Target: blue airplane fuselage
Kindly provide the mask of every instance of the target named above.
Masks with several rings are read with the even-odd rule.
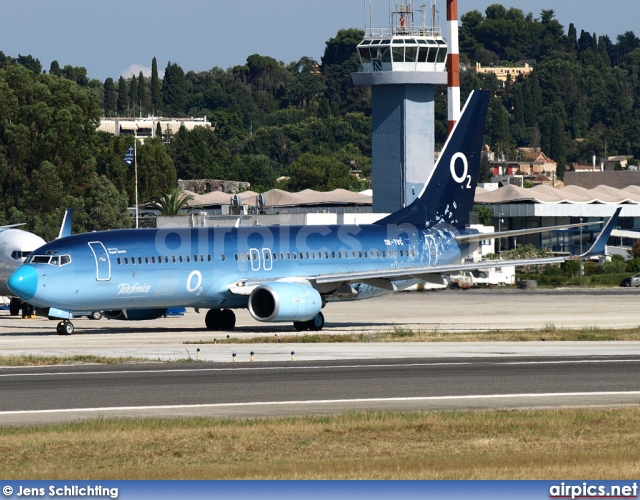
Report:
[[[412,227],[371,225],[331,225],[327,226],[257,226],[234,228],[211,228],[118,230],[80,234],[51,242],[40,248],[25,266],[33,268],[30,274],[34,294],[27,298],[37,307],[52,307],[68,310],[108,310],[180,307],[210,307],[247,308],[247,295],[231,292],[230,288],[248,282],[264,282],[284,280],[292,276],[311,279],[315,276],[386,269],[405,269],[461,262],[462,251],[454,238],[456,234],[454,228],[417,229]],[[377,287],[363,287],[360,283],[361,292],[352,298],[362,299],[389,292]],[[405,280],[403,284],[408,285],[417,280]],[[326,291],[327,296],[333,292],[329,286]]]

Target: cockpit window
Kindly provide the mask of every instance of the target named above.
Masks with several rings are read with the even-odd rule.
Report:
[[[30,255],[25,262],[27,264],[50,264],[56,266],[63,266],[70,263],[71,259],[70,255]]]
[[[22,251],[16,250],[12,252],[11,257],[15,260],[20,260],[21,258],[25,258],[29,256],[31,252],[29,251]]]

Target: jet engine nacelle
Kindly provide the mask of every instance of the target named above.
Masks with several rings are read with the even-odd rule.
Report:
[[[315,317],[320,311],[322,307],[322,298],[316,289],[309,285],[285,282],[274,282],[256,287],[250,295],[248,305],[250,313],[254,319],[263,322],[307,321]]]
[[[136,321],[157,319],[166,314],[167,309],[145,309],[143,310],[123,310],[103,311],[103,316],[108,319]]]

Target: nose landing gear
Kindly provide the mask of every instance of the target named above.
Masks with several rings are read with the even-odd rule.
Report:
[[[58,335],[72,335],[74,331],[74,327],[72,323],[68,320],[64,320],[64,321],[59,322],[57,326],[57,331]]]

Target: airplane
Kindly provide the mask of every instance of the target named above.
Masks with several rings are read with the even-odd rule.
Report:
[[[32,308],[22,302],[18,297],[14,297],[8,287],[8,281],[10,277],[26,259],[32,252],[46,243],[44,239],[32,233],[19,229],[14,228],[19,225],[0,226],[0,296],[10,296],[9,306],[10,314],[14,316],[19,314],[21,307],[24,307],[23,312],[26,315],[32,315]]]
[[[508,237],[588,224],[581,224],[483,234],[469,227],[480,161],[489,97],[489,91],[474,91],[470,96],[456,125],[418,198],[412,203],[372,224],[312,226],[262,226],[199,228],[126,229],[72,235],[46,244],[33,253],[9,279],[9,287],[16,295],[40,307],[50,307],[49,315],[61,319],[57,327],[58,334],[69,335],[74,331],[72,310],[101,310],[106,317],[130,320],[154,319],[164,315],[168,307],[208,308],[204,323],[210,330],[232,330],[236,321],[234,309],[247,308],[255,320],[268,323],[292,322],[296,330],[320,331],[324,325],[323,306],[332,301],[365,299],[401,290],[420,281],[440,281],[442,272],[494,267],[496,262],[464,262],[481,240],[492,237]],[[609,221],[592,247],[580,259],[602,251],[619,213],[619,209]],[[564,257],[508,261],[510,265],[541,264],[564,262]]]
[[[18,315],[22,307],[25,318],[33,313],[33,306],[12,295],[8,287],[8,281],[10,277],[32,252],[46,243],[44,239],[32,233],[15,228],[26,224],[21,223],[0,227],[0,296],[10,296],[9,310],[12,316]],[[57,238],[71,235],[71,209],[67,209]]]

